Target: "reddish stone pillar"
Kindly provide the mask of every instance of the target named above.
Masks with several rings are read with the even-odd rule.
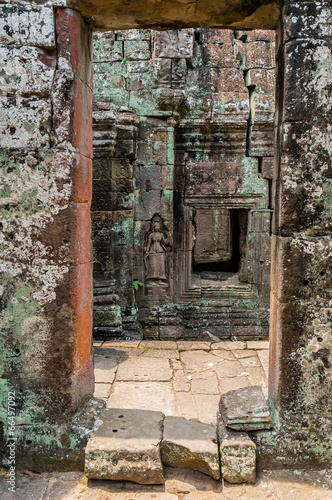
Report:
[[[276,148],[276,160],[274,178],[276,186],[276,210],[274,223],[272,257],[271,328],[269,394],[279,435],[272,462],[280,465],[317,466],[327,464],[332,459],[331,432],[332,398],[332,333],[331,329],[332,301],[331,262],[331,155],[332,108],[331,87],[332,33],[331,29],[332,7],[328,1],[286,1],[283,6],[282,17],[278,32],[278,98]]]

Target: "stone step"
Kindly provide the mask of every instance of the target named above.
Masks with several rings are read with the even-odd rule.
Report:
[[[164,425],[163,439],[161,443],[161,454],[163,465],[172,467],[185,468],[199,471],[208,475],[217,480],[220,478],[220,468],[217,437],[215,426],[208,424],[202,423],[196,420],[188,420],[182,417],[165,416]]]
[[[221,477],[231,483],[256,482],[256,445],[245,431],[272,428],[272,422],[268,406],[260,386],[254,386],[229,392],[222,395],[217,416],[217,428],[213,425],[202,423],[195,419],[190,420],[175,416],[167,416],[157,411],[129,409],[103,409],[96,424],[96,429],[87,444],[85,452],[85,472],[88,478],[98,479],[131,481],[141,484],[164,484],[164,466],[186,468],[201,472],[217,480]]]
[[[122,327],[116,327],[94,326],[93,329],[93,335],[94,339],[108,339],[117,338],[117,339],[124,336],[123,332]]]
[[[142,410],[116,409],[105,409],[101,414],[99,420],[100,426],[88,441],[85,453],[85,472],[88,478],[99,479],[132,481],[141,484],[164,484],[164,476],[159,447],[162,437],[162,427],[164,416],[161,412]]]
[[[143,484],[160,484],[164,483],[163,465],[174,467],[187,468],[199,471],[216,479],[220,479],[220,466],[216,426],[202,423],[197,420],[187,420],[181,417],[165,417],[161,412],[144,410],[126,409],[104,409],[101,413],[98,420],[98,427],[88,441],[85,453],[85,472],[88,478],[112,480],[125,480]]]

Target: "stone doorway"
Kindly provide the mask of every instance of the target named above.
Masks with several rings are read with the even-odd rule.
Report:
[[[275,97],[275,31],[246,31],[197,28],[171,31],[133,30],[94,34],[94,144],[92,213],[94,260],[94,333],[97,338],[128,337],[143,335],[144,339],[208,339],[207,332],[219,338],[237,340],[268,339],[269,320],[272,195],[273,133]]]
[[[74,414],[92,394],[93,374],[91,343],[90,222],[89,218],[91,137],[90,29],[146,28],[190,28],[195,25],[249,28],[278,28],[278,111],[276,119],[276,211],[272,231],[271,353],[270,358],[269,397],[278,431],[269,443],[262,443],[276,464],[304,465],[314,467],[324,464],[331,453],[329,434],[331,410],[331,335],[329,318],[331,314],[330,257],[330,138],[331,110],[329,98],[331,47],[330,29],[331,9],[329,2],[273,3],[263,1],[258,8],[257,3],[245,2],[240,9],[231,2],[200,2],[190,6],[184,1],[170,0],[170,10],[150,13],[141,8],[141,2],[109,2],[106,10],[104,1],[74,0],[76,10],[57,8],[68,2],[1,2],[1,37],[7,68],[13,79],[1,81],[3,119],[1,125],[5,188],[2,192],[1,255],[3,262],[1,281],[1,303],[4,311],[2,332],[3,358],[2,386],[4,393],[14,390],[19,401],[18,416],[22,424],[21,451],[43,463],[43,467],[57,459],[70,462],[68,438],[58,441],[66,435]],[[2,415],[4,433],[9,420],[4,404]],[[22,81],[14,75],[18,66],[22,72]]]

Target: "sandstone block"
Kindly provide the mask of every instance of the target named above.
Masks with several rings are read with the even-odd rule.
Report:
[[[50,140],[51,118],[51,100],[35,98],[17,98],[14,106],[11,99],[6,97],[0,97],[0,123],[1,145],[5,148],[23,148],[32,149],[36,147],[44,147],[49,145]]]
[[[216,81],[216,87],[217,91],[222,92],[240,92],[245,93],[248,91],[245,84],[242,71],[236,68],[222,68],[218,71],[218,75]]]
[[[274,30],[267,30],[258,29],[254,30],[246,31],[238,30],[237,33],[237,38],[242,40],[245,41],[245,40],[250,41],[264,41],[271,42],[275,41],[275,39],[276,35]]]
[[[0,77],[1,94],[15,95],[30,94],[36,94],[46,96],[50,95],[56,63],[55,55],[50,55],[41,49],[34,47],[22,47],[19,49],[15,47],[6,47],[0,46],[0,59],[2,62],[2,69]]]
[[[184,88],[185,86],[186,81],[187,67],[186,60],[187,59],[184,58],[180,59],[172,59],[172,67],[171,76],[172,84],[172,88]]]
[[[234,49],[236,57],[240,60],[241,64],[241,68],[245,69],[256,68],[274,68],[276,64],[275,59],[275,48],[273,43],[268,43],[261,41],[257,41],[253,42],[245,43],[239,40],[235,40],[235,44]]]
[[[240,123],[248,122],[247,121],[249,117],[249,98],[248,93],[240,92],[217,92],[213,95],[212,108],[212,120],[215,121],[219,119],[223,120],[223,122]]]
[[[92,44],[88,43],[90,41],[88,28],[80,14],[74,10],[68,9],[57,9],[56,14],[57,52],[57,70],[71,70],[78,79],[92,89],[92,62],[93,58],[92,49]]]
[[[273,179],[274,159],[274,157],[263,157],[262,160],[262,174],[263,178],[268,179]]]
[[[331,13],[331,7],[329,3],[325,1],[319,2],[306,2],[296,1],[292,3],[288,2],[284,5],[282,14],[283,16],[285,41],[297,39],[305,39],[309,40],[326,39],[326,37],[331,37],[331,23],[330,19]]]
[[[53,143],[58,146],[65,143],[70,144],[75,147],[85,156],[92,157],[92,122],[90,118],[92,103],[92,93],[90,88],[77,77],[76,78],[71,70],[60,70],[55,72],[55,77],[52,91],[53,113],[53,122],[52,135]]]
[[[275,132],[273,123],[266,123],[260,121],[261,113],[257,111],[257,115],[255,117],[255,121],[257,119],[251,128],[250,139],[250,151],[251,155],[256,155],[262,157],[272,157],[274,154],[274,146]],[[273,112],[262,113],[268,116],[273,116]]]
[[[246,79],[245,80],[246,86],[255,86],[255,92],[262,94],[275,94],[276,80],[276,69],[254,68],[248,71],[246,75]]]
[[[155,76],[156,82],[156,87],[170,87],[171,83],[171,64],[172,60],[169,58],[154,58],[152,61],[153,67],[153,71]]]
[[[94,43],[94,51],[93,53],[94,63],[108,63],[121,62],[123,59],[123,49],[122,42],[114,41],[111,47],[102,50],[96,49]]]
[[[315,235],[315,230],[324,231],[331,226],[331,216],[329,198],[329,191],[331,170],[328,166],[330,156],[328,134],[317,135],[318,122],[312,124],[299,122],[297,123],[285,123],[281,128],[281,137],[283,149],[278,175],[280,179],[278,190],[278,196],[280,201],[275,219],[278,229],[283,235],[288,236],[294,231],[308,231]]]
[[[176,58],[192,58],[193,52],[193,41],[194,31],[191,27],[190,29],[177,30],[159,31],[155,32],[154,45],[154,51],[156,57]]]
[[[202,41],[209,43],[212,43],[221,44],[219,43],[226,44],[226,43],[233,44],[234,34],[233,30],[229,29],[220,29],[208,28],[203,30],[202,31]]]
[[[94,306],[93,318],[94,322],[94,326],[99,326],[97,327],[106,326],[110,326],[114,327],[122,325],[121,312],[120,306],[115,305],[107,306],[108,309]]]
[[[193,420],[187,420],[181,417],[171,417],[165,417],[163,439],[161,445],[161,456],[163,464],[170,467],[187,468],[205,473],[218,480],[220,476],[219,458],[216,431],[215,426],[203,423]]]
[[[268,122],[272,127],[274,123],[275,103],[275,96],[268,94],[259,94],[254,92],[251,98],[250,103],[251,118],[252,122]]]
[[[331,103],[329,91],[330,85],[330,61],[332,57],[331,43],[329,44],[320,40],[311,40],[291,41],[284,45],[284,63],[287,68],[284,79],[283,117],[283,121],[301,121],[308,122],[310,117],[317,116],[316,120],[330,120],[331,114]],[[299,64],[302,68],[302,72],[298,72]]]
[[[243,432],[237,432],[229,430],[224,427],[223,422],[218,411],[217,418],[217,427],[220,446],[221,466],[221,474],[222,478],[229,482],[234,484],[247,482],[254,483],[256,478],[256,445],[249,437],[247,433]]]
[[[10,45],[29,45],[47,48],[55,48],[55,35],[53,14],[53,10],[52,6],[45,6],[25,5],[21,4],[15,5],[0,5],[0,43]]]
[[[88,441],[85,453],[85,472],[88,478],[132,481],[141,484],[160,484],[164,483],[163,469],[160,457],[159,443],[162,437],[162,430],[163,414],[159,412],[140,410],[116,409],[106,409],[99,415],[100,426]]]
[[[111,163],[111,171],[112,179],[132,179],[133,175],[133,168],[131,164],[128,159],[124,158],[112,158]]]
[[[125,40],[124,43],[124,58],[128,60],[143,60],[150,59],[150,41],[132,40]]]
[[[256,385],[256,386],[247,387],[227,392],[221,396],[219,406],[219,411],[225,427],[237,430],[249,430],[270,429],[272,426],[272,421],[268,405],[262,390],[260,386]]]
[[[226,43],[222,46],[210,43],[209,43],[201,49],[201,57],[203,65],[219,68],[238,68],[240,65],[240,61],[236,59],[232,43]]]
[[[93,44],[94,52],[102,51],[106,50],[110,50],[113,48],[115,40],[115,33],[113,32],[94,32],[93,35]]]
[[[150,40],[151,36],[151,30],[147,29],[131,29],[127,30],[123,30],[115,31],[116,36],[118,41],[127,40]]]
[[[141,75],[143,73],[149,73],[151,70],[151,61],[149,60],[132,60],[134,61],[129,60],[127,64],[127,69],[131,76],[130,78],[132,78],[133,74],[137,74]],[[149,78],[151,78],[149,74]]]

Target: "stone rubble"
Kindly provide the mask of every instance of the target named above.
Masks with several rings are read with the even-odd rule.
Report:
[[[161,444],[161,456],[163,464],[166,466],[192,469],[207,474],[217,480],[220,478],[220,470],[218,446],[215,426],[202,423],[196,420],[187,420],[181,417],[166,417],[164,421],[163,434],[163,438]]]
[[[232,390],[221,395],[219,406],[219,410],[220,416],[225,426],[230,429],[242,431],[252,431],[272,428],[272,420],[268,403],[260,386],[254,385],[255,386],[245,387],[240,389]]]

